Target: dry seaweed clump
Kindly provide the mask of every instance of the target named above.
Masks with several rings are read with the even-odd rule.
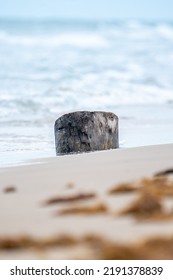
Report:
[[[134,182],[130,183],[124,183],[116,186],[109,191],[109,194],[116,194],[131,193],[137,191],[137,192],[146,191],[146,190],[157,195],[162,196],[173,196],[173,181],[168,178],[169,177],[163,176],[159,176],[157,177],[149,178],[145,178],[139,181]]]
[[[135,217],[136,219],[141,220],[161,220],[159,221],[173,219],[173,213],[169,212],[166,211],[163,206],[161,202],[161,198],[152,193],[146,192],[142,192],[140,195],[131,205],[120,212],[119,215],[131,215]]]
[[[136,249],[136,245],[132,246],[128,245],[119,244],[115,242],[93,235],[88,235],[83,238],[83,242],[87,244],[93,251],[93,255],[95,255],[95,258],[101,260],[129,260],[142,259],[144,258],[143,254],[141,254],[140,250]]]
[[[3,191],[5,192],[3,193],[13,193],[17,191],[16,187],[12,185],[10,186],[6,186]]]
[[[0,250],[6,250],[10,251],[19,250],[28,250],[30,249],[47,250],[51,248],[58,249],[59,247],[63,248],[76,246],[80,245],[88,248],[93,252],[94,259],[103,260],[143,260],[141,259],[150,260],[173,260],[173,237],[168,238],[166,237],[159,237],[146,240],[132,244],[128,245],[119,244],[115,242],[105,239],[99,236],[90,234],[82,237],[83,238],[75,238],[70,235],[58,236],[46,239],[35,239],[27,236],[21,237],[8,237],[0,238]],[[88,258],[87,252],[85,256],[87,260]],[[78,255],[79,260],[81,255]]]
[[[168,169],[158,172],[154,174],[155,177],[162,176],[166,176],[172,174],[173,176],[173,168],[169,168],[171,169]]]
[[[145,253],[146,255],[146,252],[150,252],[151,256],[151,258],[156,259],[173,259],[173,237],[159,237],[155,238],[149,239],[139,244],[139,248],[141,248]]]
[[[100,203],[101,204],[97,204],[88,206],[82,206],[70,207],[63,209],[62,209],[57,213],[60,215],[69,215],[73,214],[74,216],[74,214],[81,215],[79,214],[84,215],[93,215],[97,214],[106,213],[108,210],[106,206],[104,204]]]
[[[140,243],[136,243],[128,246],[129,245],[120,245],[113,243],[105,243],[100,244],[99,252],[98,254],[100,259],[109,260],[163,260],[172,260],[173,258],[173,238],[159,237],[161,238],[157,238],[149,239]]]
[[[73,182],[69,182],[64,186],[68,189],[70,189],[75,188],[75,184]]]
[[[140,197],[133,202],[130,206],[125,209],[121,211],[121,215],[132,214],[137,217],[145,217],[149,216],[154,213],[159,212],[161,211],[162,207],[162,206],[159,199],[152,195],[148,193],[143,193]]]
[[[114,187],[110,190],[109,191],[108,193],[111,195],[113,194],[124,193],[129,193],[137,191],[140,188],[135,185],[136,184],[130,183],[123,183],[121,184],[120,184]]]
[[[167,177],[163,176],[156,177],[150,178],[145,178],[139,181],[132,183],[128,183],[119,185],[113,189],[109,193],[111,194],[124,193],[137,191],[138,195],[138,198],[134,200],[134,202],[119,213],[119,215],[131,215],[139,220],[151,220],[166,221],[173,218],[173,212],[169,212],[164,209],[162,202],[162,198],[168,196],[168,197],[173,196],[173,181]]]
[[[1,237],[0,240],[0,249],[3,250],[7,250],[20,249],[30,247],[32,244],[33,246],[33,240],[27,236],[20,236],[16,237]]]
[[[147,178],[140,181],[140,183],[142,190],[146,190],[152,192],[153,194],[161,196],[161,197],[166,196],[173,196],[173,181],[168,179],[168,177],[156,177],[154,178]]]
[[[79,201],[82,200],[86,200],[91,199],[96,197],[96,194],[94,193],[79,193],[79,194],[67,196],[61,196],[53,197],[49,199],[47,199],[44,203],[44,205],[50,205],[58,203],[73,202]]]
[[[136,260],[147,259],[147,255],[144,254],[140,249],[135,246],[130,246],[126,245],[126,246],[110,243],[106,244],[102,244],[99,249],[98,259],[103,260]]]
[[[51,238],[45,239],[35,239],[31,237],[27,236],[9,237],[1,237],[0,240],[0,250],[10,250],[27,249],[31,248],[38,249],[45,249],[51,247],[71,246],[76,244],[77,240],[73,237],[69,235],[65,235],[61,236],[56,236]]]
[[[96,259],[105,260],[160,260],[164,259],[171,260],[173,259],[173,237],[167,238],[169,237],[160,237],[152,238],[138,242],[128,245],[121,244],[104,239],[97,236],[87,236],[82,240],[87,243],[95,252]]]

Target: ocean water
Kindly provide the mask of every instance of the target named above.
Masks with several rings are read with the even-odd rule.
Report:
[[[67,21],[49,20],[35,21],[7,20],[0,19],[0,167],[21,164],[27,160],[51,156],[55,156],[54,137],[54,122],[61,115],[68,112],[79,110],[97,110],[112,111],[120,117],[120,148],[169,143],[173,142],[173,23],[167,22],[122,21],[106,22]]]

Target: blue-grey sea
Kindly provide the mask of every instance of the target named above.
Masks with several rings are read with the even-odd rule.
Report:
[[[79,110],[98,110],[111,111],[119,116],[120,142],[120,148],[167,143],[171,143],[173,139],[173,23],[169,22],[121,21],[101,22],[41,20],[0,20],[0,167],[22,164],[24,161],[51,156],[55,156],[54,137],[54,122],[61,115],[68,112]]]

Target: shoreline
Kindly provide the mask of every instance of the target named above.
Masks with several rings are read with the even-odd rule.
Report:
[[[119,139],[120,147],[125,148],[147,146],[151,145],[168,144],[172,142],[173,136],[172,124],[173,120],[172,108],[172,104],[152,105],[118,105],[111,111],[119,116]],[[0,167],[22,165],[29,160],[41,158],[45,158],[55,156],[55,144],[53,128],[55,119],[57,119],[57,115],[51,115],[43,127],[44,118],[40,120],[39,127],[36,120],[27,121],[25,120],[19,124],[19,123],[14,120],[14,122],[9,120],[9,124],[6,118],[2,123],[2,132],[0,136],[1,145],[0,150]],[[25,128],[27,124],[30,128],[27,133]],[[15,141],[13,140],[15,136]]]
[[[33,158],[29,158],[21,159],[18,161],[16,161],[10,165],[8,164],[4,165],[0,165],[0,173],[2,170],[9,169],[7,170],[11,169],[21,167],[29,166],[46,163],[56,160],[56,159],[61,157],[80,156],[91,154],[96,155],[99,153],[114,152],[120,150],[132,150],[149,148],[149,149],[153,147],[159,147],[173,145],[171,142],[166,143],[150,144],[138,146],[128,146],[128,147],[121,145],[119,148],[115,149],[104,150],[88,152],[78,153],[73,153],[65,155],[66,154],[60,155],[57,156],[57,155],[51,151],[52,152],[48,152],[49,155],[45,156],[38,156]],[[35,151],[31,152],[34,153],[34,152]]]
[[[143,178],[151,178],[156,173],[168,169],[173,168],[173,144],[165,144],[142,147],[130,148],[126,148],[75,155],[70,155],[41,159],[33,162],[28,165],[4,168],[0,168],[0,218],[1,224],[0,237],[5,236],[9,237],[30,236],[34,238],[42,239],[57,235],[59,236],[68,234],[77,238],[90,234],[99,236],[115,242],[119,242],[126,245],[152,237],[169,236],[173,234],[173,220],[159,221],[150,221],[138,222],[131,216],[118,217],[116,214],[133,201],[136,196],[136,193],[124,193],[112,196],[108,194],[111,188],[116,186],[121,183],[129,183],[137,181]],[[80,200],[78,201],[44,206],[45,201],[58,196],[63,197],[72,197],[79,194],[89,194],[95,194],[95,197],[85,201]],[[107,210],[99,213],[77,215],[73,213],[63,215],[59,214],[67,208],[82,207],[100,207],[100,205],[105,205]],[[14,252],[0,250],[0,259],[9,258],[39,258],[38,254],[32,250],[12,251]],[[61,255],[55,250],[53,256],[50,250],[46,251],[46,259],[55,257],[67,259],[69,255],[74,259],[73,248],[66,248],[66,250],[62,250]],[[173,204],[173,198],[164,199],[164,203],[171,208]],[[10,186],[12,191],[5,192]]]

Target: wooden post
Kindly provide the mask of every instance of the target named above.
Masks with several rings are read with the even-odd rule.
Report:
[[[66,114],[57,119],[54,126],[55,136],[56,154],[59,155],[64,154],[84,152],[95,151],[101,150],[114,149],[119,147],[118,130],[118,118],[115,114],[108,112],[103,112],[97,111],[93,112],[85,111],[79,111],[67,114]]]

